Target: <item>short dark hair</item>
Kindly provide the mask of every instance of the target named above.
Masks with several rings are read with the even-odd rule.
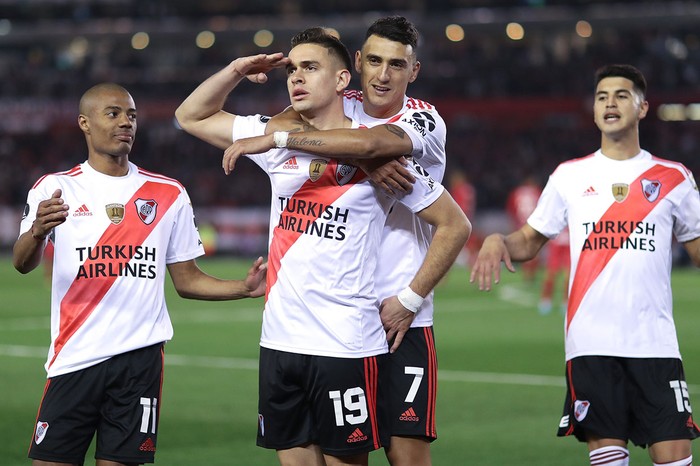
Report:
[[[374,35],[407,45],[411,46],[415,52],[418,46],[419,34],[415,26],[409,20],[402,16],[388,16],[376,20],[368,29],[365,38],[365,40]]]
[[[327,29],[320,27],[312,27],[300,32],[292,38],[291,43],[292,48],[302,44],[315,44],[327,49],[331,55],[335,55],[344,65],[346,69],[352,70],[352,61],[347,47],[341,42],[339,38],[332,34]]]
[[[647,88],[646,80],[642,72],[632,65],[624,64],[609,64],[598,69],[595,74],[595,88],[601,80],[610,77],[621,77],[632,81],[634,88],[644,96],[646,96]]]

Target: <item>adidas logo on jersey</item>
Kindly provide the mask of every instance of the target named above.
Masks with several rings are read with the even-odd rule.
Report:
[[[403,413],[401,415],[399,418],[400,421],[416,422],[420,420],[419,418],[412,407],[411,407]]]
[[[358,442],[365,441],[369,438],[358,428],[357,428],[348,436],[347,443],[353,443]]]
[[[297,162],[296,157],[291,157],[291,158],[287,160],[284,164],[282,168],[286,170],[295,170],[299,168],[299,166]]]
[[[88,216],[92,216],[93,214],[88,208],[85,204],[84,204],[74,211],[73,216],[74,217]]]
[[[585,190],[582,194],[582,196],[586,197],[584,196],[598,195],[597,191],[591,186]]]

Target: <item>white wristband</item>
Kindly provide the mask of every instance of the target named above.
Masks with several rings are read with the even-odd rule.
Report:
[[[410,287],[407,287],[397,294],[397,298],[399,301],[405,308],[414,313],[417,313],[421,306],[424,300],[425,299],[413,291]]]
[[[287,145],[288,138],[289,134],[289,132],[279,131],[277,131],[273,133],[273,138],[275,145],[276,148],[285,148]]]

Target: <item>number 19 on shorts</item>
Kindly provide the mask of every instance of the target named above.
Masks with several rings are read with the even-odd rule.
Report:
[[[337,390],[329,392],[329,396],[333,403],[335,416],[335,421],[337,426],[343,426],[346,422],[351,425],[363,424],[368,419],[368,410],[365,393],[361,387],[356,387],[347,389],[343,394]]]

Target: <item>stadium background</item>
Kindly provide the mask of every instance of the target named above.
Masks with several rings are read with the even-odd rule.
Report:
[[[220,251],[244,255],[264,251],[269,191],[266,176],[247,160],[238,165],[236,176],[224,177],[219,165],[221,153],[177,129],[173,119],[174,108],[204,79],[236,57],[262,52],[287,51],[290,37],[308,25],[335,27],[352,52],[360,46],[366,27],[379,15],[401,13],[416,23],[422,35],[418,51],[422,66],[419,79],[409,87],[410,95],[434,103],[448,124],[448,171],[459,169],[467,173],[477,192],[475,224],[487,230],[502,226],[497,220],[509,191],[527,175],[534,175],[541,184],[560,161],[590,153],[599,146],[599,136],[592,122],[592,74],[599,65],[624,61],[638,66],[648,77],[652,112],[642,124],[642,145],[656,155],[681,161],[699,174],[700,64],[700,4],[696,1],[619,2],[546,0],[494,1],[459,0],[251,1],[81,0],[0,0],[0,234],[0,247],[8,248],[16,238],[17,222],[28,189],[42,173],[67,169],[86,159],[83,136],[76,126],[77,102],[82,92],[97,81],[116,81],[131,90],[139,111],[139,129],[131,159],[146,168],[178,178],[188,188],[201,223],[218,227]],[[232,101],[238,113],[277,113],[288,101],[281,71],[266,85],[242,84]],[[357,75],[350,86],[359,87]]]
[[[265,251],[269,195],[267,177],[244,159],[227,179],[219,168],[220,152],[178,130],[173,120],[174,109],[198,83],[238,56],[271,51],[287,51],[290,35],[313,24],[336,28],[352,52],[360,46],[364,30],[376,17],[401,13],[416,23],[423,36],[418,51],[422,66],[418,81],[409,88],[410,95],[433,102],[448,123],[448,169],[466,172],[478,192],[475,225],[483,231],[507,227],[503,209],[508,192],[530,173],[542,183],[559,162],[597,150],[600,137],[592,121],[592,73],[598,66],[613,62],[630,62],[644,71],[649,83],[652,112],[641,124],[642,146],[660,156],[679,160],[700,174],[700,3],[696,1],[595,1],[353,0],[256,1],[76,0],[0,0],[0,439],[0,465],[27,465],[24,454],[44,376],[41,366],[48,342],[48,285],[39,271],[23,278],[11,267],[8,256],[29,187],[44,173],[67,169],[86,159],[84,139],[76,125],[78,99],[85,89],[100,81],[118,81],[132,92],[139,111],[139,128],[131,159],[146,168],[176,177],[188,187],[201,225],[218,229],[220,257],[203,261],[204,270],[227,277],[243,273],[250,255]],[[563,397],[561,315],[537,316],[538,288],[510,274],[493,294],[478,293],[466,283],[465,269],[457,267],[437,291],[440,316],[436,323],[441,369],[439,407],[440,440],[434,445],[435,464],[574,466],[586,460],[581,445],[553,437]],[[274,455],[254,446],[256,365],[260,302],[198,303],[179,299],[167,285],[177,337],[169,344],[158,464],[179,465],[274,464]],[[697,312],[697,270],[681,269],[674,276],[676,313],[692,398],[700,397],[700,316]],[[231,103],[239,113],[276,113],[289,102],[279,73],[265,86],[242,83]],[[644,450],[632,449],[634,464],[646,464]],[[372,456],[372,464],[386,465],[379,453]]]

